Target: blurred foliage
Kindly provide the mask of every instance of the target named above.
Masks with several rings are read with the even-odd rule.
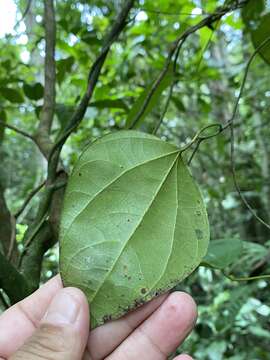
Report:
[[[209,213],[212,241],[219,240],[224,245],[219,252],[225,259],[226,269],[219,270],[202,266],[177,288],[190,291],[199,305],[199,318],[197,328],[179,351],[187,351],[199,360],[257,360],[270,359],[270,294],[268,281],[235,282],[225,277],[223,272],[240,277],[269,273],[270,234],[268,229],[255,220],[240,200],[232,181],[230,163],[230,132],[225,132],[202,143],[191,163],[191,169],[202,189]],[[198,130],[207,125],[218,122],[224,125],[230,118],[248,60],[255,48],[270,35],[269,21],[270,11],[269,2],[252,0],[244,9],[226,15],[212,27],[206,27],[191,35],[184,44],[177,63],[175,77],[168,76],[158,90],[139,126],[144,131],[151,131],[158,121],[166,102],[171,81],[175,81],[174,92],[166,115],[157,135],[180,146],[188,143]],[[149,88],[163,67],[171,42],[188,27],[197,23],[206,15],[224,2],[216,0],[140,0],[132,11],[126,30],[112,47],[101,74],[92,102],[80,127],[69,139],[63,150],[63,164],[70,170],[83,148],[100,135],[123,128],[131,122]],[[52,138],[56,138],[58,131],[64,127],[85,89],[89,69],[101,47],[101,40],[108,25],[113,20],[121,5],[119,0],[72,1],[60,0],[56,3],[57,29],[56,57],[57,61],[57,100]],[[266,221],[270,223],[270,129],[269,122],[270,88],[270,45],[263,48],[251,66],[235,123],[237,179],[243,194],[256,212]],[[0,38],[0,119],[32,134],[37,126],[42,104],[43,86],[44,34],[42,19],[43,5],[40,0],[36,0],[23,21],[18,23],[13,33]],[[44,180],[46,173],[46,163],[33,142],[6,128],[4,141],[1,145],[0,181],[4,184],[6,198],[10,209],[14,214],[23,203],[29,192]],[[37,211],[38,194],[20,217],[17,227],[17,242],[21,241],[23,235]],[[49,250],[44,258],[42,278],[43,282],[58,271],[58,247]],[[27,5],[26,0],[17,0],[18,21]]]

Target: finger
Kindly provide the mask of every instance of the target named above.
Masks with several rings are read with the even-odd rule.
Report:
[[[188,294],[181,292],[173,292],[166,300],[154,313],[131,334],[109,357],[110,360],[131,360],[135,359],[146,360],[166,360],[170,353],[174,351],[187,336],[193,327],[195,323],[197,315],[196,305],[193,299]]]
[[[91,359],[95,360],[102,359],[113,351],[128,335],[157,309],[164,301],[167,298],[168,294],[164,294],[144,305],[133,311],[127,315],[115,321],[109,322],[104,325],[97,328],[90,332],[88,343],[88,349]]]
[[[52,299],[58,290],[62,288],[62,284],[60,276],[56,276],[31,295],[22,301],[16,304],[10,308],[0,316],[0,357],[8,358],[13,353],[25,342],[25,340],[31,336],[38,325],[41,319],[44,315]]]
[[[58,291],[51,303],[43,319],[41,320],[40,325],[31,338],[27,340],[25,344],[14,354],[8,359],[13,360],[22,360],[20,359],[35,360],[51,359],[58,360],[81,360],[86,346],[89,330],[89,314],[88,303],[85,296],[81,290],[74,288],[66,288]]]
[[[174,358],[174,360],[193,360],[193,358],[186,354],[181,354],[183,355],[180,355]]]

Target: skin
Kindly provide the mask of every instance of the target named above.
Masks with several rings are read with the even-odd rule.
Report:
[[[0,316],[0,360],[36,360],[40,359],[69,360],[99,360],[103,359],[112,360],[162,360],[167,358],[184,340],[192,329],[196,321],[197,313],[196,306],[193,299],[187,293],[179,292],[162,295],[118,320],[107,323],[89,332],[89,308],[85,296],[78,288],[63,288],[60,277],[58,276],[48,282],[33,294],[10,308]],[[176,357],[175,360],[193,360],[190,356],[184,354]]]

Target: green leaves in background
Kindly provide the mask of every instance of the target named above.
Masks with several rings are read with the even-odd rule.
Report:
[[[42,98],[44,93],[44,88],[42,84],[40,83],[36,83],[30,84],[24,83],[23,86],[23,90],[26,96],[31,100],[38,100]]]
[[[143,122],[146,117],[160,101],[162,94],[165,89],[169,87],[173,80],[173,72],[171,67],[163,79],[157,87],[143,114],[142,115],[134,128],[138,128]],[[127,118],[126,123],[126,127],[127,129],[131,127],[138,113],[143,106],[144,102],[148,95],[153,85],[153,83],[146,87],[146,88],[135,102],[129,112]]]
[[[68,58],[58,60],[56,64],[57,72],[57,80],[59,84],[61,84],[65,78],[67,74],[71,72],[73,64],[74,64],[75,60],[73,56],[69,56],[71,57],[66,57]]]
[[[259,24],[257,28],[251,31],[251,35],[254,46],[256,48],[264,42],[268,38],[270,38],[270,13],[267,14],[261,17]],[[269,64],[270,64],[270,40],[267,46],[266,44],[260,52],[261,57]]]
[[[101,99],[90,103],[89,106],[91,107],[95,107],[99,109],[114,108],[118,109],[122,109],[126,111],[128,110],[128,108],[124,100],[122,99],[111,99],[107,98],[109,99]]]
[[[6,122],[7,118],[7,114],[5,110],[1,109],[0,110],[0,119],[2,122]]]
[[[266,1],[262,0],[249,1],[247,5],[243,8],[242,15],[244,21],[247,29],[250,33],[253,44],[256,49],[259,46],[270,37],[270,7],[268,6]],[[269,43],[263,47],[259,53],[264,60],[270,65],[270,40]]]
[[[22,103],[24,102],[24,98],[20,90],[18,89],[11,88],[7,87],[0,87],[0,95],[1,95],[7,100],[12,103]]]
[[[223,269],[230,265],[234,262],[239,259],[243,249],[243,242],[235,237],[231,239],[222,239],[211,241],[208,249],[207,254],[204,258],[201,265],[219,269]]]
[[[207,249],[209,237],[209,229],[206,211],[200,192],[182,159],[178,148],[153,136],[135,131],[122,131],[102,137],[85,150],[72,173],[66,192],[62,216],[60,238],[60,270],[65,286],[78,286],[84,291],[91,305],[92,323],[94,327],[110,319],[114,319],[159,294],[173,287],[192,272],[199,264]]]

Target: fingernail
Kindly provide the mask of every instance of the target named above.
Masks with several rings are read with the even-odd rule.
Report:
[[[43,319],[43,323],[44,322],[55,324],[70,324],[74,323],[78,315],[79,311],[80,305],[76,298],[71,294],[69,289],[61,289],[56,295],[53,299]]]

